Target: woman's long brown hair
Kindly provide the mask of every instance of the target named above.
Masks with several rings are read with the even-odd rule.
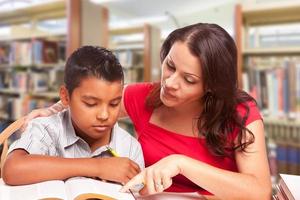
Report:
[[[199,23],[175,30],[167,37],[162,46],[160,55],[162,63],[168,54],[173,44],[178,41],[187,43],[189,49],[193,56],[198,57],[202,68],[203,86],[205,91],[204,95],[199,103],[203,105],[203,112],[198,114],[197,125],[199,137],[201,136],[206,138],[206,143],[211,152],[215,155],[220,156],[228,156],[233,151],[237,149],[244,151],[248,145],[254,142],[254,136],[252,132],[246,128],[245,122],[249,114],[249,107],[248,103],[251,101],[256,102],[253,98],[245,92],[238,89],[237,80],[237,51],[235,43],[231,36],[222,28],[215,24]],[[146,103],[149,108],[156,108],[164,104],[160,101],[160,84],[156,83],[147,97]],[[238,131],[237,139],[239,144],[234,145],[233,140],[228,140],[234,130]],[[246,111],[245,117],[241,117],[237,112],[237,105],[242,105]],[[231,144],[227,141],[232,141]]]

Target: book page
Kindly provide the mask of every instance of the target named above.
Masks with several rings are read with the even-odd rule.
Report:
[[[63,199],[63,200],[67,199],[65,189],[65,185],[63,181],[57,180],[51,180],[53,181],[48,181],[42,182],[36,185],[37,193],[37,199]]]
[[[64,183],[65,182],[56,180],[52,181],[48,181],[34,184],[15,186],[10,186],[5,184],[1,178],[0,187],[0,199],[7,200],[23,200],[44,199],[66,199],[66,196],[64,187]]]
[[[288,189],[292,195],[293,195],[294,199],[300,199],[300,195],[299,191],[300,187],[300,176],[298,175],[281,174],[280,175],[280,176],[288,188]]]
[[[68,199],[74,199],[79,200],[89,198],[100,198],[106,200],[116,199],[121,200],[134,200],[134,197],[129,193],[123,193],[119,192],[122,186],[118,184],[110,183],[92,179],[91,178],[77,177],[76,178],[68,179],[65,183],[66,188],[66,192],[68,196]]]

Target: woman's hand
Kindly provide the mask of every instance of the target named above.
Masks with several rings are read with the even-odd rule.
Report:
[[[65,108],[61,102],[62,101],[58,101],[58,102],[51,106],[46,108],[42,108],[33,110],[26,116],[25,116],[24,120],[24,124],[23,125],[20,129],[21,132],[23,132],[26,128],[28,124],[28,122],[35,118],[40,117],[47,117],[49,116],[57,113],[60,112],[65,109]]]
[[[166,157],[162,159],[153,165],[146,168],[140,173],[134,177],[125,185],[123,187],[120,191],[124,192],[128,191],[130,189],[135,190],[137,185],[145,184],[144,185],[143,189],[139,193],[143,195],[148,194],[152,194],[156,193],[161,192],[168,188],[172,185],[172,177],[177,176],[175,175],[180,174],[180,168],[179,163],[181,163],[183,156],[174,154]]]

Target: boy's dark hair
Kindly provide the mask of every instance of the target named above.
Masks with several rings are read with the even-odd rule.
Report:
[[[91,77],[91,76],[111,82],[118,81],[124,82],[124,76],[123,72],[122,67],[117,59],[112,52],[102,47],[94,46],[82,46],[72,53],[69,57],[67,61],[65,66],[64,77],[64,82],[70,96],[74,89],[79,86],[82,79],[84,78]]]

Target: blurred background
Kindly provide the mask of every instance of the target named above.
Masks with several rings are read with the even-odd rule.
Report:
[[[236,42],[239,53],[238,68],[239,86],[251,94],[257,101],[264,119],[268,153],[273,183],[276,183],[278,173],[300,174],[300,19],[300,0],[216,0],[212,1],[202,0],[65,0],[0,0],[0,130],[2,130],[15,120],[28,113],[33,109],[48,106],[59,100],[58,89],[63,80],[64,64],[68,55],[77,48],[83,45],[98,45],[106,47],[113,51],[125,70],[125,83],[159,80],[160,70],[159,49],[166,36],[173,30],[180,27],[199,22],[217,23],[229,32]],[[134,134],[134,130],[129,119],[119,121],[128,131]]]

